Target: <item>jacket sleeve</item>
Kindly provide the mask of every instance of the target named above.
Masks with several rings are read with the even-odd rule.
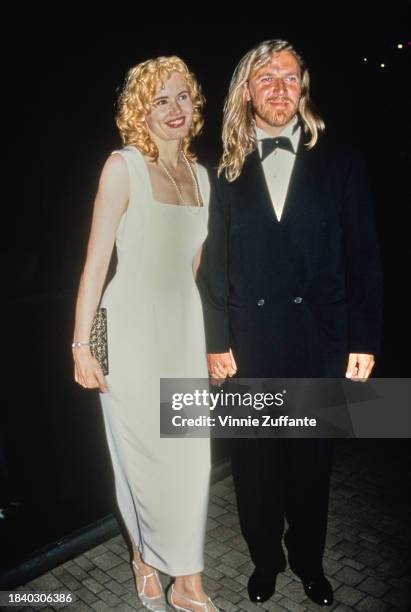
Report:
[[[373,202],[364,161],[359,157],[354,157],[349,170],[346,183],[344,197],[344,205],[342,217],[346,263],[346,278],[348,302],[349,324],[349,352],[360,353],[379,354],[381,343],[383,293],[382,273],[378,239],[375,224]]]
[[[211,190],[209,214],[208,233],[206,240],[203,246],[200,266],[197,275],[197,281],[203,305],[207,351],[211,353],[217,353],[228,352],[230,348],[228,306],[229,285],[228,280],[228,246],[229,224],[229,205],[223,194],[220,180],[214,178],[211,182]]]

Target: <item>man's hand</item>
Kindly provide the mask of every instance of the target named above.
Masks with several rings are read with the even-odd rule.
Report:
[[[212,384],[215,384],[225,380],[227,376],[231,377],[236,373],[237,369],[236,363],[231,350],[230,351],[225,353],[209,353],[207,359],[209,372]]]
[[[348,364],[346,373],[346,377],[355,380],[367,380],[370,375],[374,365],[375,364],[374,355],[368,354],[350,353],[349,356]]]

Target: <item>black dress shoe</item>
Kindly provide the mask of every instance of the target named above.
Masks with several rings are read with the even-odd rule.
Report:
[[[277,572],[270,574],[263,573],[256,568],[250,578],[247,587],[250,601],[259,603],[264,602],[271,598],[275,591]]]
[[[327,606],[332,605],[333,601],[333,591],[331,585],[324,575],[313,579],[305,581],[303,579],[303,584],[304,590],[308,598],[318,605]]]

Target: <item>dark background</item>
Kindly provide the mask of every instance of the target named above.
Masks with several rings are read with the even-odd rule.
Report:
[[[3,146],[6,156],[3,190],[1,258],[2,263],[3,351],[6,360],[0,421],[3,455],[2,494],[17,502],[13,516],[0,522],[2,568],[12,568],[47,546],[111,513],[114,509],[110,468],[96,393],[83,391],[72,381],[71,343],[76,292],[85,254],[94,196],[101,167],[111,151],[121,145],[113,119],[117,92],[129,67],[152,56],[176,54],[183,58],[201,82],[207,102],[204,133],[194,145],[202,162],[212,166],[219,156],[222,107],[232,72],[242,55],[265,38],[286,38],[302,51],[310,67],[313,98],[332,136],[362,149],[367,159],[374,193],[385,277],[385,316],[383,349],[375,374],[382,377],[409,377],[410,248],[409,233],[410,188],[409,183],[410,44],[408,2],[395,2],[383,7],[357,8],[345,4],[304,20],[296,7],[287,19],[264,18],[265,24],[200,24],[193,19],[177,24],[144,24],[132,32],[104,32],[93,30],[51,28],[41,33],[35,28],[23,31],[12,22],[9,33],[15,44],[3,43]],[[393,447],[393,441],[381,440],[376,443],[379,456]],[[225,456],[225,446],[214,446],[215,461]],[[404,464],[404,481],[409,467]]]

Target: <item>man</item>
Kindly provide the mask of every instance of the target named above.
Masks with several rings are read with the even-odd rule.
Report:
[[[356,155],[330,144],[323,135],[324,123],[313,109],[309,92],[309,73],[300,54],[285,40],[266,41],[245,55],[234,72],[224,112],[223,138],[224,150],[210,208],[209,236],[204,247],[199,277],[204,307],[210,373],[215,379],[237,374],[242,377],[331,377],[368,378],[379,348],[382,304],[382,285],[378,249],[371,200],[361,160]],[[232,441],[232,465],[241,525],[255,568],[247,586],[251,601],[266,601],[275,591],[276,574],[284,570],[286,563],[282,542],[285,517],[289,526],[284,539],[291,570],[301,578],[306,595],[319,605],[330,605],[334,599],[331,587],[323,572],[322,561],[325,543],[333,444],[331,439],[238,439]]]

